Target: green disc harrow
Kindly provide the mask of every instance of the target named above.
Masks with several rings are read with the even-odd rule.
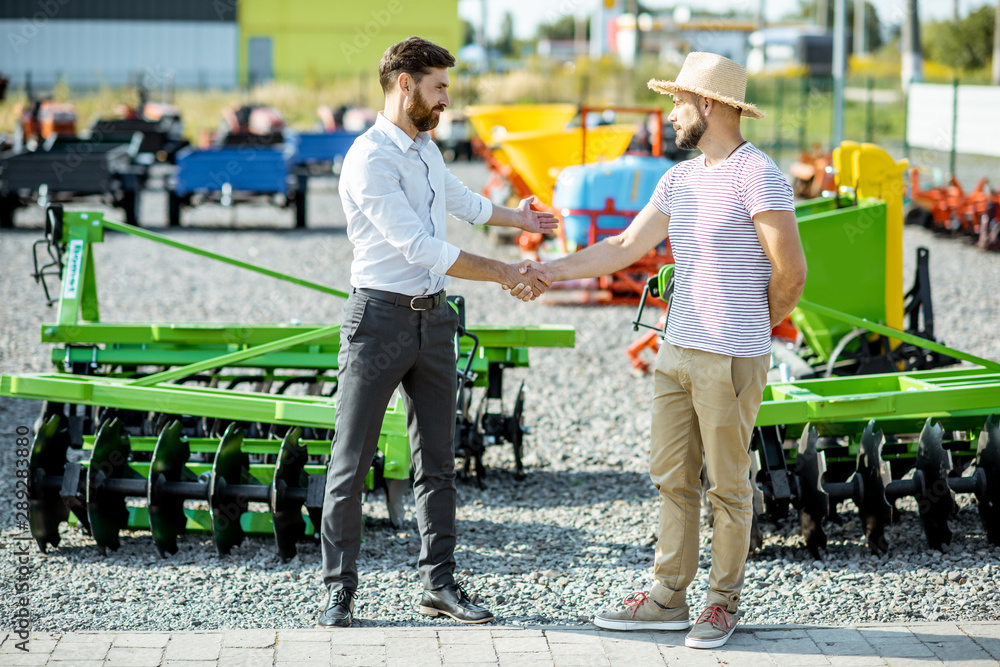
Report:
[[[101,323],[92,244],[103,241],[105,229],[123,232],[335,296],[346,297],[347,293],[206,251],[88,212],[67,212],[54,205],[47,210],[45,238],[35,244],[35,273],[50,303],[58,303],[57,322],[42,326],[42,341],[53,344],[52,357],[57,373],[0,376],[0,395],[45,401],[30,456],[29,513],[32,532],[41,549],[59,542],[59,524],[74,520],[90,531],[101,552],[118,548],[121,529],[148,528],[161,555],[177,551],[177,536],[187,530],[211,531],[219,554],[226,554],[249,533],[273,533],[280,557],[293,558],[298,540],[316,533],[323,501],[326,466],[335,419],[339,326]],[[449,297],[461,320],[456,343],[456,370],[459,380],[455,452],[481,483],[485,470],[480,459],[487,444],[512,443],[517,474],[522,475],[524,385],[520,389],[510,414],[503,409],[503,369],[528,366],[528,348],[573,346],[574,329],[563,326],[465,326],[463,298]],[[385,489],[391,521],[398,526],[403,517],[402,498],[410,475],[409,444],[402,402],[399,398],[385,412],[376,458],[367,479],[368,489]],[[70,463],[70,448],[89,450],[90,459]],[[476,386],[485,394],[478,409],[471,407]]]
[[[974,494],[988,541],[1000,546],[1000,436],[997,416],[1000,412],[1000,364],[939,344],[934,335],[927,248],[918,249],[914,285],[905,295],[902,286],[902,173],[906,163],[896,163],[879,147],[846,142],[833,153],[841,189],[833,196],[799,203],[795,215],[810,271],[803,296],[791,318],[797,331],[795,344],[774,343],[774,377],[765,390],[753,438],[755,509],[776,519],[786,516],[791,506],[797,509],[806,546],[817,558],[827,543],[824,521],[835,516],[838,502],[851,499],[858,509],[869,549],[878,555],[888,550],[884,527],[898,520],[897,499],[913,496],[930,548],[942,549],[952,541],[948,520],[956,513],[955,493]],[[670,264],[648,282],[634,324],[663,332],[663,320],[657,328],[640,322],[647,297],[670,298]],[[763,541],[757,528],[751,542],[759,547]],[[969,369],[954,366],[960,360],[975,365]]]

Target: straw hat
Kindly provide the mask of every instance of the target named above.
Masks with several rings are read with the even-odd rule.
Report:
[[[747,70],[735,62],[717,54],[702,52],[691,52],[686,57],[676,81],[663,81],[652,79],[648,82],[648,88],[664,94],[673,94],[679,91],[686,91],[740,108],[744,117],[755,119],[762,119],[767,115],[752,104],[744,102],[747,80]]]

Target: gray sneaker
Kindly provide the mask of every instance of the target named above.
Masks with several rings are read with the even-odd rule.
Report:
[[[728,612],[721,606],[707,606],[699,616],[685,639],[685,646],[693,648],[706,649],[719,647],[725,644],[733,633],[740,615],[740,611]]]
[[[624,598],[624,609],[613,611],[604,611],[595,615],[594,624],[601,628],[626,631],[637,630],[685,630],[690,627],[688,606],[685,604],[675,608],[666,608],[657,603],[644,592],[633,592]]]

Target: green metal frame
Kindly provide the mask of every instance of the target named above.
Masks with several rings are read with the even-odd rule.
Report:
[[[1000,411],[1000,371],[982,368],[955,369],[805,380],[795,382],[770,384],[765,388],[763,400],[756,422],[757,426],[783,425],[788,427],[787,438],[798,437],[806,423],[816,426],[821,435],[856,435],[862,432],[869,419],[874,418],[886,433],[919,433],[928,416],[942,423],[947,430],[969,430],[981,427],[985,416]]]
[[[848,311],[872,321],[886,322],[885,286],[886,282],[886,204],[879,200],[861,198],[855,206],[853,201],[841,202],[839,207],[832,198],[804,202],[796,207],[798,229],[805,254],[809,259],[809,276],[802,298],[842,311]],[[839,340],[851,332],[850,326],[841,320],[819,312],[796,307],[790,318],[820,362],[826,362]]]
[[[70,325],[42,325],[42,342],[67,344],[52,350],[52,360],[62,372],[75,363],[94,363],[104,366],[122,366],[155,365],[174,366],[194,364],[244,350],[256,350],[257,354],[243,358],[231,357],[224,363],[227,368],[301,369],[336,370],[339,350],[339,324],[328,328],[329,334],[325,338],[292,343],[282,349],[270,351],[259,349],[264,344],[289,340],[292,335],[313,334],[322,328],[315,325],[270,325],[232,326],[201,324],[123,324],[83,323]],[[477,373],[476,387],[486,384],[485,374],[490,363],[502,363],[507,367],[525,367],[529,366],[528,347],[572,347],[576,333],[572,327],[556,325],[532,326],[472,325],[467,330],[480,340],[471,371]],[[461,353],[465,358],[472,350],[471,339],[462,337]]]
[[[104,230],[108,228],[344,299],[348,293],[221,255],[138,228],[105,219],[97,212],[64,212],[61,241],[67,246],[65,271],[58,306],[57,323],[41,325],[41,341],[66,345],[52,350],[52,360],[62,372],[74,363],[132,367],[140,365],[184,366],[157,380],[141,379],[140,384],[153,383],[217,368],[230,367],[336,370],[339,347],[339,326],[254,324],[154,323],[150,324],[100,323],[92,244],[104,241]],[[478,374],[477,383],[482,386],[489,363],[501,363],[509,367],[527,367],[529,347],[572,347],[576,341],[573,327],[556,325],[511,327],[486,325],[468,327],[481,343],[471,369]],[[462,338],[461,353],[467,356],[473,347],[470,339]]]
[[[228,377],[226,369],[257,368],[269,379],[292,377],[291,370],[312,369],[320,373],[337,370],[340,326],[255,324],[155,323],[151,324],[101,323],[93,244],[104,241],[104,229],[114,230],[344,299],[348,293],[176,241],[146,230],[104,219],[100,213],[65,211],[61,227],[51,226],[52,241],[65,245],[65,263],[59,295],[56,322],[41,325],[41,342],[63,345],[52,350],[52,359],[61,374],[0,375],[0,395],[57,402],[285,425],[333,429],[336,410],[334,400],[320,396],[275,395],[174,384],[180,379],[207,372],[220,379]],[[573,347],[576,333],[570,326],[483,326],[470,326],[467,331],[479,339],[475,349],[469,337],[461,338],[457,368],[464,370],[474,349],[471,367],[477,385],[486,386],[489,366],[528,367],[528,347]],[[401,400],[387,409],[378,444],[385,457],[383,476],[389,479],[409,478],[409,442]],[[277,454],[279,442],[244,440],[243,452]],[[271,531],[269,517],[243,517],[245,529]],[[104,376],[81,375],[65,372],[79,364],[88,364],[109,372]],[[215,452],[218,442],[190,440],[191,451]],[[329,442],[309,442],[309,452],[314,455],[329,453]],[[211,524],[193,510],[188,513],[191,529]],[[135,526],[146,525],[141,507],[129,510]],[[165,367],[161,372],[136,377],[136,367]],[[151,444],[135,437],[132,442],[136,450]],[[133,469],[141,473],[142,464],[135,463]]]
[[[784,426],[786,438],[798,438],[806,424],[813,425],[822,436],[847,436],[849,444],[842,460],[853,461],[859,452],[861,435],[869,420],[874,418],[884,433],[901,434],[920,433],[928,416],[952,431],[972,431],[982,428],[985,418],[1000,411],[1000,364],[870,320],[804,300],[799,301],[797,310],[909,343],[977,365],[977,367],[825,378],[769,384],[766,388],[755,426]],[[900,458],[916,457],[919,442],[909,442]],[[963,449],[956,449],[955,454],[974,456],[974,445],[968,445]],[[796,458],[794,449],[785,452],[789,463],[794,464]],[[838,460],[832,454],[829,461]]]

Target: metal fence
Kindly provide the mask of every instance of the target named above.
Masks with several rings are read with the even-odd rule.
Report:
[[[818,145],[824,148],[829,147],[833,129],[833,77],[756,77],[748,82],[747,98],[767,113],[767,119],[743,122],[743,133],[748,139],[780,161]],[[888,149],[903,150],[906,122],[906,97],[897,78],[855,77],[845,81],[844,122],[844,139],[878,144]]]

